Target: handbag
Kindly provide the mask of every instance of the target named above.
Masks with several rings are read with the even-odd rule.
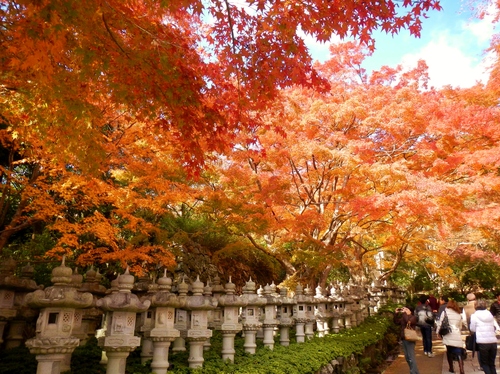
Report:
[[[408,341],[412,341],[415,342],[420,340],[420,336],[418,335],[416,330],[411,327],[410,322],[408,322],[405,329],[404,330],[404,339]]]
[[[441,324],[438,333],[440,336],[444,336],[451,332],[451,328],[449,324],[448,316],[447,315],[445,310],[444,312],[444,316]]]
[[[475,332],[474,332],[467,336],[466,337],[465,341],[466,347],[466,349],[470,351],[479,351],[479,348],[477,344],[476,343],[476,336]]]
[[[434,315],[432,311],[428,310],[426,310],[425,314],[426,312],[425,322],[430,325],[434,325]]]

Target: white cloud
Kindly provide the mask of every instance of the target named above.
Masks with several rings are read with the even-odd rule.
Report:
[[[476,42],[481,44],[486,43],[490,41],[495,29],[493,22],[493,20],[491,16],[485,17],[485,19],[474,22],[463,23],[462,28],[476,38]]]
[[[478,81],[485,83],[489,77],[488,69],[493,55],[484,53],[490,42],[495,32],[495,26],[492,16],[486,15],[483,19],[460,23],[459,32],[452,33],[448,28],[433,33],[431,41],[413,53],[404,55],[401,60],[404,67],[413,67],[419,59],[425,60],[428,66],[431,85],[438,87],[446,85],[458,86],[463,88],[472,86]]]
[[[467,53],[464,49],[460,48],[460,41],[456,40],[447,36],[443,36],[430,42],[415,53],[407,54],[402,57],[401,64],[406,68],[410,68],[415,67],[418,60],[425,60],[429,68],[430,85],[438,88],[447,85],[464,88],[474,85],[477,81],[486,82],[488,77],[487,68],[487,61],[486,57],[481,59]]]

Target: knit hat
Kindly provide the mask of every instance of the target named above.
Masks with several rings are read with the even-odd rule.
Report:
[[[474,301],[476,299],[475,294],[471,293],[468,293],[466,297],[468,301]]]

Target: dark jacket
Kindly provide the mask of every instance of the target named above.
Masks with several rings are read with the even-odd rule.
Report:
[[[490,308],[490,311],[493,316],[498,320],[500,316],[500,304],[498,301],[494,301],[496,302],[493,302]]]
[[[400,326],[400,339],[404,341],[404,330],[406,327],[408,322],[410,322],[410,326],[414,328],[417,324],[417,317],[414,315],[409,315],[405,313],[400,312],[394,314],[394,323]]]

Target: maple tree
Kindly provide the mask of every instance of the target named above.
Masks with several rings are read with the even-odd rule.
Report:
[[[108,128],[107,137],[119,137],[121,141],[108,143],[114,146],[107,148],[111,156],[107,158],[109,170],[103,177],[83,173],[70,165],[56,162],[40,144],[16,141],[8,130],[1,132],[4,155],[2,169],[3,188],[2,195],[2,230],[0,234],[1,251],[15,252],[16,246],[10,249],[8,245],[16,234],[29,232],[34,237],[50,231],[54,240],[54,245],[45,255],[59,257],[64,254],[78,265],[86,265],[96,263],[120,263],[124,266],[128,264],[139,274],[142,268],[154,270],[158,266],[172,267],[174,263],[173,245],[165,236],[158,222],[167,215],[175,215],[179,204],[189,201],[185,192],[188,185],[182,167],[170,159],[161,138],[156,144],[153,137],[146,142],[148,131],[138,124],[123,131],[120,125]]]
[[[498,262],[497,248],[491,240],[489,246],[481,248],[474,244],[487,239],[484,234],[469,241],[460,240],[466,228],[474,233],[495,228],[498,222],[492,223],[498,213],[498,153],[498,107],[493,107],[480,86],[473,89],[429,89],[425,63],[421,63],[412,71],[404,72],[401,67],[385,68],[368,76],[361,68],[362,51],[352,43],[332,47],[332,58],[317,69],[328,77],[333,90],[325,95],[302,89],[288,90],[267,116],[268,126],[260,129],[258,146],[241,146],[236,148],[229,162],[224,162],[218,170],[221,175],[218,194],[225,193],[228,200],[219,214],[235,231],[266,253],[276,256],[282,263],[291,281],[304,280],[325,284],[334,267],[347,266],[355,279],[389,278],[403,262],[426,262],[431,270],[446,280],[452,277],[449,260],[451,254],[486,255]],[[272,131],[279,124],[283,133]],[[370,274],[376,268],[380,273]]]
[[[294,2],[213,0],[206,2],[199,0],[171,1],[87,1],[83,3],[56,0],[28,1],[2,0],[0,8],[0,78],[2,113],[18,132],[29,131],[44,140],[56,155],[82,168],[91,166],[96,170],[104,169],[99,164],[103,151],[99,139],[110,117],[125,116],[146,124],[160,133],[168,131],[177,148],[174,155],[188,165],[200,165],[208,151],[226,152],[237,129],[253,128],[259,121],[257,110],[264,108],[275,98],[279,89],[296,84],[317,86],[323,84],[313,69],[302,32],[324,42],[334,35],[358,37],[373,47],[370,33],[378,28],[395,33],[405,28],[418,37],[422,18],[432,9],[441,9],[437,0],[402,1],[344,1],[338,2],[312,1]],[[45,135],[52,128],[57,138]]]
[[[450,280],[449,255],[479,257],[485,254],[493,261],[498,261],[499,214],[498,205],[498,60],[487,85],[466,89],[430,89],[425,62],[408,72],[390,66],[369,74],[362,67],[363,58],[374,49],[370,33],[377,28],[394,33],[406,28],[418,36],[421,16],[440,7],[438,1],[305,1],[301,2],[241,1],[118,2],[2,1],[0,8],[0,88],[2,177],[0,250],[6,251],[16,234],[49,232],[55,243],[47,254],[53,256],[66,254],[80,265],[99,263],[131,264],[137,273],[160,266],[173,267],[176,259],[201,252],[220,267],[239,269],[242,277],[258,273],[264,279],[281,275],[278,262],[292,281],[327,283],[337,268],[349,269],[354,279],[389,278],[403,262],[425,261],[431,270]],[[325,42],[333,35],[358,37],[364,44],[348,43],[331,46],[332,59],[314,66],[303,41],[306,35]],[[207,169],[196,169],[206,161]]]

